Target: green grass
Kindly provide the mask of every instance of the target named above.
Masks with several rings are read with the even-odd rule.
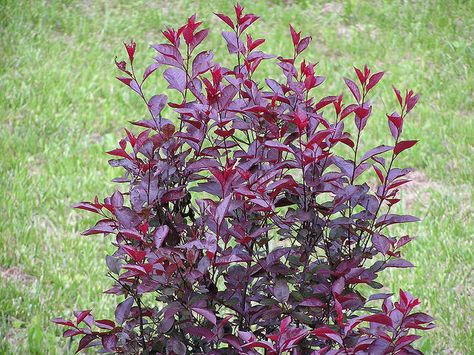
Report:
[[[128,120],[140,118],[144,113],[138,100],[126,91],[114,78],[113,57],[124,54],[121,41],[133,37],[138,43],[138,63],[144,64],[152,61],[153,51],[146,48],[148,44],[160,41],[160,30],[165,26],[183,22],[185,16],[197,11],[213,30],[209,44],[223,59],[225,47],[218,34],[224,27],[209,14],[218,9],[229,10],[228,1],[139,1],[132,5],[127,1],[2,1],[0,5],[0,261],[0,353],[64,353],[69,351],[69,342],[60,337],[60,330],[48,321],[55,316],[68,316],[73,308],[92,308],[98,316],[111,316],[113,297],[99,294],[108,286],[104,258],[108,243],[99,237],[80,237],[78,233],[94,221],[86,214],[79,214],[69,207],[75,202],[109,194],[113,188],[109,181],[118,173],[110,168],[103,152],[113,148]],[[384,139],[387,129],[384,113],[396,108],[390,84],[403,88],[413,88],[422,97],[405,130],[406,138],[420,138],[421,142],[403,161],[417,168],[416,183],[403,194],[409,199],[404,206],[424,221],[405,230],[418,238],[406,248],[406,257],[417,265],[416,269],[395,271],[384,276],[394,290],[403,287],[422,299],[422,308],[437,318],[438,328],[425,336],[419,345],[427,353],[468,353],[474,350],[474,272],[473,176],[474,172],[474,80],[473,66],[474,3],[470,1],[405,1],[401,2],[355,1],[326,3],[318,1],[253,1],[243,5],[263,17],[253,32],[267,38],[263,49],[272,53],[288,53],[288,22],[314,38],[308,52],[310,59],[319,61],[319,72],[329,77],[324,86],[325,95],[343,90],[342,76],[353,76],[352,66],[367,63],[376,69],[386,70],[386,75],[374,100],[377,114],[372,118],[368,144],[375,144]],[[157,77],[149,83],[149,94],[158,93],[166,87]]]

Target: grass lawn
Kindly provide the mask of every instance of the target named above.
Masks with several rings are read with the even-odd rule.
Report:
[[[130,1],[39,1],[1,0],[0,8],[0,353],[33,354],[67,353],[76,347],[60,337],[62,331],[48,321],[55,316],[69,316],[71,308],[93,309],[98,317],[112,316],[114,296],[99,295],[108,285],[104,260],[108,242],[98,237],[80,237],[79,232],[92,223],[92,219],[71,209],[72,203],[111,193],[113,188],[109,181],[118,173],[108,166],[105,151],[114,148],[128,121],[144,116],[142,104],[115,79],[114,56],[124,54],[121,41],[133,38],[138,42],[136,67],[150,63],[154,52],[147,45],[160,41],[160,30],[166,25],[182,24],[188,15],[197,12],[213,30],[208,43],[222,59],[226,47],[218,34],[225,28],[211,13],[218,10],[230,11],[228,1],[137,1],[132,5]],[[419,343],[425,353],[464,354],[474,352],[474,195],[474,1],[338,1],[329,3],[318,1],[254,1],[242,4],[263,18],[255,27],[254,34],[266,37],[265,51],[277,54],[289,52],[284,36],[289,36],[288,22],[314,37],[306,56],[319,61],[319,72],[327,77],[323,94],[344,92],[342,76],[354,76],[352,66],[367,63],[375,70],[385,70],[386,74],[374,99],[377,114],[372,118],[368,141],[376,145],[388,130],[384,113],[396,108],[391,83],[402,89],[411,87],[422,96],[405,129],[405,138],[422,140],[403,160],[415,168],[414,183],[404,191],[404,207],[424,221],[404,229],[418,238],[406,248],[406,257],[417,265],[417,269],[392,271],[384,276],[393,291],[401,287],[421,298],[423,308],[437,319],[437,329],[430,331]],[[166,86],[157,76],[148,83],[149,94],[159,93]]]

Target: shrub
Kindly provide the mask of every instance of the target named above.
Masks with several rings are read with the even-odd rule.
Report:
[[[293,51],[290,58],[278,57],[276,62],[283,74],[281,81],[268,78],[263,85],[253,79],[261,62],[275,58],[257,49],[266,40],[254,38],[245,31],[259,18],[236,4],[234,20],[223,14],[216,14],[228,28],[222,34],[230,54],[235,57],[236,67],[228,69],[213,61],[213,52],[198,50],[208,33],[192,15],[180,29],[169,28],[163,32],[167,42],[153,46],[158,55],[140,78],[133,67],[136,46],[134,42],[125,45],[129,61],[115,61],[122,74],[118,79],[136,93],[146,105],[149,118],[133,123],[143,129],[135,134],[128,130],[116,149],[107,152],[114,157],[109,164],[124,169],[124,176],[114,180],[127,185],[126,192],[117,191],[103,201],[81,202],[74,207],[98,214],[101,219],[83,235],[107,234],[117,251],[105,259],[113,285],[107,292],[124,298],[115,308],[115,319],[94,319],[89,310],[76,312],[74,321],[57,318],[52,322],[66,326],[65,337],[81,336],[78,350],[97,345],[105,352],[176,354],[194,353],[219,354],[327,354],[382,353],[418,354],[412,345],[420,336],[409,332],[433,328],[432,317],[412,310],[420,303],[408,292],[400,290],[398,302],[391,302],[391,294],[371,290],[383,288],[376,280],[378,273],[387,268],[405,268],[414,266],[400,256],[402,247],[413,239],[407,235],[397,237],[388,229],[391,225],[418,221],[414,216],[393,214],[393,207],[399,203],[399,188],[407,183],[410,170],[396,167],[398,156],[417,142],[400,138],[407,116],[419,99],[411,90],[404,95],[394,88],[400,110],[387,115],[392,144],[361,151],[364,128],[372,115],[371,94],[384,72],[372,73],[366,65],[363,69],[354,68],[356,80],[344,79],[351,94],[348,98],[318,94],[325,77],[316,74],[316,65],[299,58],[312,39],[290,28]],[[153,72],[163,66],[163,76],[178,99],[171,103],[163,93],[149,98],[144,93],[144,84]],[[167,105],[177,124],[161,115]],[[352,136],[346,129],[352,122]]]

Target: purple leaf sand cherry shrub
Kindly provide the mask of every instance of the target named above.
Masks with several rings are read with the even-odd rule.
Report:
[[[347,95],[324,96],[319,87],[325,78],[317,74],[316,65],[300,58],[312,39],[289,27],[294,52],[288,57],[275,57],[259,50],[265,39],[254,38],[246,31],[259,17],[236,5],[234,15],[216,14],[227,28],[222,35],[237,65],[228,69],[213,60],[213,52],[201,49],[208,32],[192,15],[182,27],[163,31],[165,42],[153,46],[157,53],[155,60],[139,77],[133,65],[136,43],[125,44],[128,60],[115,62],[122,75],[118,79],[136,93],[146,105],[148,118],[132,123],[141,130],[133,134],[129,129],[117,148],[108,152],[114,158],[108,163],[123,170],[125,175],[114,180],[127,186],[101,201],[81,202],[74,207],[100,215],[100,220],[83,235],[104,234],[117,250],[105,259],[113,285],[105,292],[119,296],[114,319],[95,319],[89,310],[75,312],[75,320],[57,318],[52,321],[66,327],[64,337],[80,337],[78,350],[96,346],[103,352],[157,354],[421,354],[413,345],[419,337],[412,331],[432,329],[432,317],[414,310],[420,301],[401,289],[397,301],[391,301],[391,294],[377,292],[383,286],[376,281],[379,272],[387,268],[404,268],[414,266],[402,258],[401,249],[412,239],[409,235],[397,236],[390,232],[391,225],[418,221],[414,216],[393,214],[392,207],[399,203],[399,188],[410,181],[406,176],[411,169],[397,167],[398,157],[418,141],[402,139],[403,126],[419,98],[410,91],[404,94],[393,88],[400,107],[386,117],[393,143],[361,151],[364,130],[372,114],[371,95],[384,72],[373,73],[367,66],[355,69],[354,79],[344,79],[348,89]],[[157,68],[164,69],[163,77],[180,99],[171,103],[164,94],[148,97],[144,92],[144,83]],[[256,83],[254,77],[260,63],[271,59],[283,74],[280,81],[271,79]],[[173,120],[161,116],[165,107],[169,107]],[[355,134],[349,134],[345,127],[353,125]],[[375,178],[378,186],[370,186],[367,182]]]

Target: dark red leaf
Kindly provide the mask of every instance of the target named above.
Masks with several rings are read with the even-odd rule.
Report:
[[[392,244],[391,244],[390,240],[386,237],[375,232],[372,236],[372,245],[380,252],[384,255],[389,251]]]
[[[370,78],[366,88],[367,92],[369,92],[371,88],[372,88],[380,81],[384,74],[384,72],[379,72],[374,74],[370,77]]]
[[[85,310],[83,311],[77,312],[76,317],[76,322],[78,325],[90,314],[91,310]]]
[[[400,106],[401,109],[403,105],[402,95],[401,97],[400,91],[393,86],[393,89],[395,93]]]
[[[411,111],[416,104],[417,104],[419,98],[418,94],[407,99],[406,103],[407,109],[407,113]]]
[[[101,319],[103,320],[95,320],[95,322],[96,326],[102,329],[111,330],[115,328],[115,322],[105,319]]]
[[[418,141],[419,140],[409,140],[405,141],[401,141],[397,143],[394,149],[394,154],[397,155],[404,151],[405,150],[410,148],[415,145]]]
[[[195,33],[190,45],[190,52],[192,53],[197,46],[207,37],[209,30],[210,29],[204,29]]]
[[[326,326],[324,326],[316,329],[311,332],[313,335],[324,338],[333,340],[337,342],[338,344],[342,345],[343,343],[342,339],[339,333],[338,333],[334,330]]]
[[[101,211],[101,206],[99,205],[87,202],[79,202],[81,203],[74,204],[73,207],[74,208],[86,210],[92,212],[99,213],[100,215]]]
[[[76,353],[86,348],[93,340],[97,339],[97,335],[87,334],[80,340],[78,348],[76,351]]]
[[[122,246],[122,247],[126,252],[135,262],[142,263],[144,260],[146,256],[146,251],[140,250],[138,250],[130,246],[126,245]]]
[[[164,193],[165,194],[161,197],[160,202],[163,204],[177,201],[183,198],[186,194],[186,192],[183,187],[177,187],[179,188],[175,188],[171,189]]]
[[[405,223],[418,222],[419,218],[413,216],[407,215],[406,215],[387,214],[382,216],[377,220],[376,227],[378,227],[382,225],[388,225],[401,223]]]
[[[301,32],[296,32],[291,24],[289,25],[290,31],[290,32],[293,44],[296,47],[300,40],[300,38]]]
[[[255,348],[263,348],[268,350],[272,350],[273,349],[272,345],[268,342],[262,341],[253,341],[243,345],[243,347],[248,348],[254,349]]]
[[[79,329],[71,328],[73,329],[69,329],[63,332],[63,337],[67,338],[68,337],[73,337],[82,334],[84,334],[84,331],[80,329]]]
[[[305,50],[308,46],[311,41],[312,38],[309,35],[308,37],[304,37],[298,44],[296,48],[296,53],[299,54]]]
[[[374,164],[373,166],[372,164],[372,166],[376,173],[381,183],[383,184],[385,180],[385,178],[381,170],[378,166]]]
[[[52,322],[61,325],[65,326],[74,327],[75,327],[75,324],[69,320],[65,320],[64,318],[55,318],[50,321]]]
[[[324,107],[334,102],[337,98],[336,96],[328,96],[323,98],[316,104],[315,109],[318,110],[319,110]]]
[[[384,314],[375,314],[371,315],[365,316],[360,319],[363,321],[368,321],[366,322],[376,323],[384,325],[391,327],[393,325],[392,320],[391,318]]]
[[[354,69],[359,80],[362,86],[365,83],[366,79],[364,75],[359,68],[355,67],[354,68]]]
[[[136,49],[136,44],[133,40],[129,43],[124,43],[125,46],[129,57],[130,63],[133,63],[135,51]]]
[[[161,65],[158,63],[151,63],[146,69],[143,75],[143,81],[144,81]]]
[[[359,105],[353,104],[346,106],[342,111],[340,117],[341,121],[343,119],[353,112],[358,106]]]
[[[125,158],[131,160],[133,160],[129,154],[124,151],[126,150],[122,149],[113,149],[115,150],[108,151],[107,154],[108,154]]]
[[[344,78],[344,80],[346,84],[350,90],[357,102],[360,103],[361,98],[359,89],[357,85],[351,80],[347,78]]]
[[[231,19],[227,15],[219,13],[215,13],[216,17],[217,16],[230,27],[233,29],[234,29],[234,25]]]
[[[108,222],[111,220],[101,220],[93,227],[81,233],[83,235],[88,236],[86,235],[101,234],[101,233],[106,234],[113,233],[115,229],[112,227],[111,223]]]
[[[252,51],[259,46],[265,42],[265,39],[257,39],[253,41],[247,43],[247,47],[248,51]],[[247,35],[248,37],[250,36],[248,35]]]

